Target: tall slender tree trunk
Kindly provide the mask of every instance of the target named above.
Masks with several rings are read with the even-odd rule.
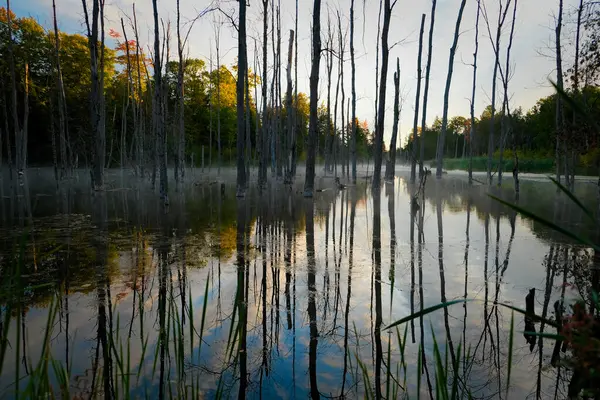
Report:
[[[60,57],[60,40],[57,23],[56,12],[56,2],[53,0],[53,24],[55,40],[55,59],[57,93],[58,97],[57,105],[59,116],[59,130],[60,158],[61,178],[66,177],[67,169],[70,164],[67,153],[66,128],[66,104]]]
[[[375,135],[374,156],[374,167],[372,184],[373,190],[379,190],[381,183],[381,171],[383,152],[383,136],[385,117],[386,91],[387,85],[388,60],[389,54],[388,37],[392,10],[397,0],[391,3],[391,0],[384,0],[384,8],[383,27],[381,35],[381,47],[382,57],[380,81],[378,101],[378,108],[377,123]]]
[[[350,15],[350,43],[351,65],[351,74],[352,96],[352,112],[351,116],[352,120],[351,131],[352,138],[351,139],[352,177],[352,183],[356,185],[357,175],[357,142],[356,137],[357,133],[356,108],[356,69],[355,62],[354,39],[354,0],[351,0]]]
[[[92,7],[91,22],[87,7],[86,0],[82,0],[83,7],[87,30],[87,35],[90,52],[91,89],[90,94],[91,99],[90,103],[91,125],[92,136],[94,139],[94,144],[92,150],[92,158],[91,179],[92,189],[97,190],[102,189],[104,184],[105,146],[106,146],[105,127],[104,94],[104,0],[92,0]]]
[[[178,139],[177,144],[177,148],[175,162],[175,170],[176,184],[182,183],[185,175],[185,122],[184,115],[185,111],[184,96],[184,64],[185,62],[183,54],[184,48],[184,44],[181,39],[180,22],[180,0],[177,0],[177,37],[178,59],[177,84],[177,97],[178,103],[177,110],[178,124],[177,135]]]
[[[420,150],[419,163],[419,176],[422,177],[424,172],[425,143],[424,140],[427,127],[427,111],[429,88],[429,83],[432,61],[434,28],[435,24],[435,17],[437,4],[437,0],[432,0],[431,18],[431,22],[429,30],[428,45],[428,54],[426,68],[423,101],[423,112],[421,124]]]
[[[217,148],[217,161],[218,165],[217,174],[220,175],[221,168],[222,162],[222,153],[221,130],[221,117],[220,113],[221,109],[221,95],[220,78],[221,74],[220,55],[220,24],[216,29],[215,40],[216,52],[217,74],[216,78],[217,82]]]
[[[298,126],[298,60],[298,22],[299,2],[300,1],[296,0],[295,5],[295,43],[294,52],[295,50],[294,59],[294,97],[296,105],[293,109],[294,116],[293,131],[294,145],[292,155],[292,175],[295,179],[296,174],[297,160],[297,146],[298,134],[297,130]]]
[[[510,110],[508,90],[508,86],[511,74],[510,69],[510,57],[513,41],[515,25],[518,0],[514,0],[513,7],[513,13],[510,34],[506,54],[506,62],[504,71],[500,70],[503,86],[503,108],[501,124],[501,133],[500,148],[498,172],[498,186],[501,186],[503,174],[503,155],[505,147],[505,143],[508,137],[509,132],[512,131]],[[515,182],[518,182],[518,169],[513,169],[513,174],[516,178]],[[497,52],[501,51],[498,47]],[[513,154],[516,155],[516,150]],[[515,190],[518,188],[516,185]]]
[[[140,178],[144,179],[144,158],[145,122],[143,97],[144,93],[142,83],[142,72],[140,64],[145,61],[141,60],[140,54],[139,35],[137,25],[137,18],[134,3],[133,8],[133,13],[134,31],[136,43],[136,58],[135,58],[137,73],[137,94],[136,98],[137,104],[137,120],[134,119],[134,123],[136,134],[136,156]]]
[[[12,24],[11,17],[10,0],[7,0],[7,15],[8,37],[8,44],[9,64],[11,80],[12,94],[12,114],[15,144],[15,163],[16,169],[20,177],[24,172],[23,147],[24,138],[23,137],[23,131],[21,130],[18,113],[17,92],[17,83],[15,67],[13,45]]]
[[[339,55],[339,69],[341,84],[341,147],[340,156],[342,171],[342,176],[346,176],[345,148],[347,148],[346,131],[345,106],[344,70],[345,37],[342,35],[341,22],[341,17],[339,11],[337,13],[338,23]]]
[[[244,197],[246,189],[246,172],[244,162],[244,144],[246,132],[245,131],[245,109],[244,105],[245,85],[247,70],[247,64],[246,59],[247,55],[246,48],[246,1],[239,1],[239,19],[238,42],[238,66],[236,87],[237,99],[237,178],[236,182],[237,186],[236,197]]]
[[[286,172],[286,182],[292,183],[294,157],[293,157],[295,145],[294,128],[293,130],[294,118],[292,99],[292,62],[294,42],[294,31],[290,29],[290,35],[288,48],[287,77],[286,102],[287,116],[287,132],[289,143],[288,153],[286,156],[287,171]]]
[[[314,189],[316,145],[318,130],[318,117],[317,113],[318,103],[318,86],[320,65],[321,49],[321,29],[320,24],[321,4],[321,0],[314,0],[313,7],[312,36],[312,60],[310,80],[310,105],[309,128],[308,146],[306,166],[306,173],[304,191],[304,197],[312,197]]]
[[[455,54],[457,49],[461,23],[464,10],[466,4],[466,0],[462,0],[456,22],[453,43],[450,51],[448,67],[444,97],[442,124],[440,135],[438,139],[437,160],[436,177],[441,179],[442,173],[445,139],[448,123],[448,115],[449,97],[453,71]]]
[[[556,93],[555,131],[556,137],[555,155],[556,179],[559,183],[561,180],[561,151],[560,146],[561,136],[564,135],[563,116],[564,109],[560,95]],[[555,47],[556,51],[557,85],[559,89],[563,88],[562,54],[561,43],[562,20],[563,14],[563,0],[559,0],[559,7],[556,27],[555,28]],[[562,151],[565,155],[565,180],[568,188],[570,185],[570,178],[566,161],[567,147],[567,142],[565,139],[564,144],[564,148]]]
[[[159,176],[160,194],[166,206],[169,202],[168,195],[168,181],[166,161],[166,140],[165,123],[163,85],[162,74],[161,51],[158,14],[157,7],[157,0],[153,0],[154,32],[154,112],[153,119],[156,141],[156,150],[158,162]]]
[[[499,65],[499,51],[495,51],[495,58],[492,79],[491,108],[491,113],[489,133],[487,171],[487,181],[490,186],[492,183],[492,173],[493,155],[495,148],[495,137],[494,139],[495,129],[496,103],[496,94],[497,80]],[[498,22],[495,39],[492,43],[493,48],[497,50],[500,46],[502,28],[507,15],[511,0],[508,0],[504,9],[500,6],[498,17]],[[484,6],[484,15],[489,35],[491,40],[491,34],[489,20]]]
[[[395,176],[395,170],[396,148],[397,137],[399,120],[400,114],[400,67],[399,58],[397,58],[397,66],[396,71],[394,74],[394,87],[395,91],[394,100],[394,117],[393,124],[391,142],[390,140],[389,158],[388,162],[386,166],[386,171],[385,178],[389,181],[393,181]]]
[[[475,108],[476,85],[477,79],[477,61],[479,46],[479,23],[481,11],[481,0],[477,0],[477,12],[475,30],[475,49],[473,55],[473,78],[470,108],[470,115],[471,121],[469,143],[469,165],[468,169],[469,183],[471,186],[473,182],[473,150],[476,131]]]
[[[267,70],[268,46],[268,0],[263,0],[263,44],[262,53],[263,59],[262,74],[263,74],[261,87],[262,103],[262,121],[261,142],[262,156],[259,162],[259,186],[263,188],[266,183],[267,176],[268,156],[269,153],[268,148],[269,139],[268,141],[268,117],[267,113],[268,109],[267,96],[267,88],[268,74]]]
[[[410,182],[415,184],[416,178],[417,148],[423,146],[422,142],[418,137],[418,124],[420,99],[422,68],[422,56],[423,38],[426,14],[422,14],[421,21],[419,39],[419,46],[417,61],[417,82],[415,106],[415,110],[413,124],[413,137],[412,150],[411,169]],[[421,131],[421,136],[425,135],[422,126]],[[419,142],[421,146],[418,146]],[[421,161],[420,165],[422,165]]]

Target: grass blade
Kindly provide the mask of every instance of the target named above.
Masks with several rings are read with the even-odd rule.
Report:
[[[511,377],[512,361],[513,354],[514,338],[514,310],[511,314],[511,323],[510,328],[509,343],[507,372],[506,393],[506,399],[509,395],[509,390]]]
[[[467,299],[460,299],[442,303],[437,305],[423,309],[399,320],[394,322],[383,329],[389,329],[393,327],[397,326],[433,312],[450,306],[458,303],[462,303],[471,300]]]
[[[550,176],[548,178],[557,186],[559,187],[561,191],[567,195],[581,210],[589,217],[591,221],[595,223],[597,222],[593,215],[569,189],[568,189],[554,178]]]

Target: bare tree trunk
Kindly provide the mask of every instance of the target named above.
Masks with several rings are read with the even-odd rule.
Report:
[[[294,40],[294,31],[290,29],[290,35],[288,49],[287,74],[286,104],[287,112],[287,134],[289,138],[289,146],[288,153],[286,157],[287,170],[286,173],[286,183],[292,183],[293,162],[294,162],[293,156],[295,144],[295,139],[293,130],[294,118],[292,99],[292,63]]]
[[[475,49],[473,55],[473,77],[472,92],[470,106],[470,114],[471,120],[469,144],[469,165],[468,169],[469,183],[471,186],[473,182],[473,150],[475,134],[476,134],[475,106],[476,85],[477,79],[477,59],[479,47],[479,23],[481,11],[481,0],[477,0],[477,11],[475,31]]]
[[[347,145],[346,134],[345,104],[344,72],[344,64],[345,42],[345,38],[342,34],[341,23],[341,19],[340,14],[338,9],[337,15],[338,21],[339,57],[339,69],[341,84],[341,145],[340,158],[342,170],[342,176],[346,177],[346,173],[345,150]]]
[[[61,178],[64,178],[67,172],[67,168],[70,163],[67,157],[66,128],[65,119],[66,121],[66,105],[64,87],[62,75],[62,71],[60,61],[60,40],[57,23],[56,12],[56,5],[55,0],[52,1],[53,8],[53,23],[55,39],[56,75],[57,92],[58,96],[59,126],[59,136],[61,160],[60,164],[61,166]]]
[[[277,36],[276,49],[274,55],[276,65],[275,69],[276,73],[275,78],[275,103],[277,111],[276,128],[276,176],[280,179],[283,175],[283,150],[286,146],[281,142],[283,141],[282,122],[281,91],[281,30],[280,26],[281,22],[280,13],[280,4],[276,9]]]
[[[137,79],[137,95],[136,99],[140,99],[137,102],[137,121],[134,119],[134,123],[136,134],[137,147],[136,154],[139,172],[139,177],[143,179],[144,175],[144,141],[145,137],[144,122],[144,111],[143,102],[141,101],[144,94],[141,80],[142,72],[141,74],[139,35],[137,25],[137,18],[134,4],[133,6],[134,30],[136,41],[136,57]]]
[[[259,161],[259,186],[262,188],[266,184],[268,160],[268,142],[269,144],[268,136],[267,95],[267,82],[268,78],[267,65],[268,52],[267,54],[268,44],[268,0],[263,0],[263,50],[262,48],[263,64],[262,73],[263,75],[261,87],[262,101],[262,121],[261,144],[262,156]]]
[[[249,66],[248,63],[247,44],[246,46],[246,51],[245,82],[245,121],[246,125],[245,146],[245,154],[246,176],[246,188],[250,187],[249,186],[250,178],[250,162],[252,158],[251,137],[251,117],[250,98],[250,94],[249,75],[248,70]]]
[[[244,162],[244,142],[246,133],[245,130],[245,109],[244,105],[245,85],[247,73],[247,64],[246,59],[247,55],[246,48],[246,1],[239,1],[239,19],[238,42],[238,64],[236,88],[237,98],[237,166],[236,197],[244,197],[246,189],[246,172]]]
[[[424,171],[425,144],[424,139],[427,128],[427,106],[429,90],[429,82],[431,69],[433,48],[433,37],[434,31],[437,0],[432,0],[431,19],[428,41],[428,55],[425,76],[425,80],[423,100],[423,112],[421,126],[420,148],[419,165],[419,175],[422,179]]]
[[[373,190],[379,190],[381,183],[381,168],[383,152],[383,136],[385,117],[386,89],[387,85],[387,78],[389,51],[388,42],[388,37],[392,10],[397,0],[391,3],[391,0],[384,0],[384,12],[383,27],[381,37],[381,41],[382,59],[380,81],[378,107],[377,123],[375,135],[374,156],[374,167],[372,184]]]
[[[220,115],[221,107],[220,76],[221,72],[220,57],[220,23],[216,29],[215,39],[216,51],[217,74],[216,79],[217,77],[217,141],[218,147],[217,151],[218,163],[218,175],[220,175],[221,168],[222,162],[222,155],[221,132],[221,120]]]
[[[11,17],[10,0],[7,0],[7,15],[8,37],[8,44],[9,62],[12,91],[12,114],[15,143],[15,166],[20,177],[23,173],[24,166],[23,155],[23,132],[21,131],[18,114],[17,92],[16,83],[17,81],[15,68],[13,47],[12,24]]]
[[[321,31],[320,26],[321,0],[314,0],[313,7],[312,36],[312,60],[310,80],[310,106],[309,129],[308,146],[306,166],[306,173],[304,191],[304,197],[312,197],[314,189],[315,167],[315,154],[318,129],[318,117],[317,113],[318,101],[318,86],[321,51]]]
[[[298,101],[298,15],[299,9],[298,0],[296,0],[295,5],[295,35],[294,74],[294,97],[296,105],[293,109],[294,117],[293,131],[294,145],[292,155],[292,175],[295,179],[296,174],[297,162],[297,145],[298,109],[297,105]]]
[[[442,176],[442,165],[444,157],[444,144],[446,140],[446,131],[448,128],[448,103],[450,95],[450,86],[452,82],[452,73],[454,70],[454,56],[456,53],[456,49],[458,46],[458,39],[460,32],[460,25],[462,21],[463,12],[465,9],[466,0],[462,0],[460,4],[460,8],[458,11],[458,16],[456,20],[456,25],[454,29],[454,40],[450,49],[450,56],[448,62],[448,74],[446,77],[446,88],[444,92],[444,109],[442,113],[442,130],[440,131],[440,135],[438,139],[437,158],[437,164],[435,174],[439,180]]]
[[[425,29],[425,13],[421,17],[421,28],[419,34],[419,54],[417,57],[417,92],[415,102],[415,114],[413,122],[413,137],[410,167],[410,182],[415,183],[417,176],[417,150],[419,139],[417,135],[417,131],[419,127],[419,106],[421,103],[421,61],[423,54],[423,33]],[[421,127],[421,135],[423,131]]]
[[[10,132],[8,120],[7,104],[7,100],[4,86],[3,84],[0,88],[2,93],[3,107],[3,115],[5,132],[6,138],[7,154],[7,158],[9,170],[9,174],[11,181],[13,177],[13,170],[12,147],[10,137]]]
[[[161,56],[160,40],[158,16],[157,5],[157,0],[152,0],[154,21],[154,106],[154,111],[153,120],[157,144],[156,149],[158,159],[160,180],[160,194],[166,206],[169,202],[168,195],[168,182],[166,160],[166,136],[165,131],[163,86]]]
[[[501,124],[502,124],[500,146],[500,150],[498,172],[498,186],[501,186],[502,182],[504,145],[508,137],[508,132],[512,130],[511,125],[510,107],[509,102],[508,89],[508,85],[510,78],[510,57],[513,41],[518,0],[514,0],[513,8],[513,12],[509,42],[507,48],[505,70],[500,69],[504,92],[503,99],[503,110]],[[514,177],[516,172],[517,180],[518,182],[518,168],[513,170],[513,175]],[[500,51],[499,47],[496,51]],[[514,153],[516,156],[516,151]]]
[[[491,108],[490,129],[488,147],[487,178],[488,184],[492,185],[492,169],[493,155],[495,147],[494,138],[495,129],[496,99],[496,94],[497,78],[499,66],[499,52],[495,51],[495,58],[492,81]],[[507,15],[511,0],[508,0],[504,9],[500,6],[498,17],[498,22],[495,40],[492,45],[495,49],[499,49],[502,30],[503,25]],[[492,37],[488,17],[484,2],[484,17],[490,38]]]
[[[339,144],[337,124],[339,94],[340,90],[341,76],[339,69],[339,61],[338,63],[338,69],[335,98],[334,104],[333,125],[332,149],[333,167],[335,176],[337,177],[338,159],[339,148]],[[333,36],[330,45],[330,54],[333,50]]]
[[[352,115],[351,113],[352,123],[351,127],[352,131],[351,146],[352,170],[352,183],[356,185],[357,175],[357,144],[356,137],[357,133],[356,114],[356,72],[354,46],[354,0],[351,0],[350,15],[350,43],[351,65],[351,74],[352,96]]]
[[[184,166],[185,162],[185,125],[184,116],[185,112],[184,95],[184,63],[185,61],[183,56],[184,44],[181,39],[180,24],[180,1],[177,0],[177,29],[178,55],[177,94],[178,105],[177,109],[178,123],[178,128],[177,132],[178,136],[177,148],[175,160],[175,174],[176,186],[180,183],[183,184],[183,181],[185,174]]]
[[[561,181],[560,162],[561,155],[560,142],[561,135],[564,135],[563,116],[564,109],[560,95],[556,93],[555,133],[556,135],[555,162],[556,166],[556,179],[559,183]],[[563,0],[559,0],[559,9],[557,23],[555,29],[556,69],[557,67],[557,80],[556,84],[559,89],[563,89],[563,82],[561,37],[563,10]],[[567,142],[565,139],[565,148],[562,150],[565,155],[565,180],[568,188],[570,185],[570,176],[568,171],[567,156]]]
[[[333,35],[331,29],[331,23],[330,16],[328,13],[328,18],[326,48],[328,50],[326,54],[327,86],[327,101],[326,105],[327,111],[327,135],[325,141],[325,167],[324,169],[326,174],[330,172],[331,168],[333,153],[333,143],[331,117],[331,78],[333,66],[333,54],[332,50]]]
[[[99,190],[103,188],[104,182],[105,148],[106,144],[105,129],[104,94],[104,0],[92,0],[92,5],[91,26],[90,23],[90,16],[88,13],[86,0],[82,0],[83,7],[87,30],[88,43],[90,50],[91,96],[90,108],[91,118],[91,128],[94,139],[94,145],[92,149],[92,158],[91,179],[92,189]],[[99,44],[99,29],[101,38]],[[98,25],[100,19],[100,28]]]
[[[386,170],[385,179],[389,181],[393,181],[395,176],[396,143],[397,139],[398,128],[400,113],[400,69],[399,58],[397,58],[397,66],[396,71],[394,74],[394,87],[395,91],[394,100],[394,117],[393,122],[392,135],[390,143],[389,155],[389,159],[386,166]]]
[[[575,93],[578,97],[579,93],[579,66],[580,38],[582,19],[583,9],[584,5],[583,0],[580,0],[577,15],[577,26],[576,30],[575,51],[575,56],[573,78],[573,85]],[[575,168],[575,153],[573,150],[573,167],[571,171],[571,177],[570,181],[571,185],[571,191],[575,190],[574,189],[574,184],[575,176],[574,178]],[[578,116],[576,112],[573,112],[573,119],[572,125],[573,127],[577,125]]]
[[[212,79],[209,79],[209,86],[210,90],[209,101],[209,171],[213,170],[212,169],[212,159],[213,137],[213,98],[214,88],[212,84],[213,68],[212,49],[212,45],[211,47],[209,62],[209,75]],[[258,121],[258,115],[257,118]]]

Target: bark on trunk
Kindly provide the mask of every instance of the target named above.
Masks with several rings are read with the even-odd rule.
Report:
[[[432,0],[431,21],[428,42],[428,55],[425,76],[425,81],[423,99],[423,112],[421,124],[421,130],[422,134],[420,138],[419,172],[420,179],[422,179],[424,172],[424,156],[425,147],[424,138],[427,124],[426,120],[427,114],[427,106],[429,90],[429,81],[431,69],[433,48],[433,39],[437,1],[438,0]]]
[[[422,50],[425,19],[426,15],[422,13],[419,41],[419,47],[417,61],[417,85],[416,92],[415,109],[413,125],[413,136],[412,151],[411,168],[410,183],[416,183],[416,177],[417,149],[419,141],[417,132],[418,128],[418,124],[420,100],[421,81],[422,69]],[[420,165],[422,165],[421,161]]]
[[[499,51],[495,51],[495,57],[492,81],[491,108],[490,129],[488,147],[487,176],[488,184],[492,185],[492,171],[493,155],[495,147],[494,138],[495,129],[496,99],[497,78],[499,66]],[[500,8],[498,16],[498,23],[495,40],[492,44],[495,49],[499,49],[503,24],[504,24],[511,1],[512,0],[508,0],[504,9]],[[488,32],[491,40],[491,34],[487,12],[484,15],[488,29]]]
[[[288,49],[287,72],[286,109],[287,107],[287,131],[289,147],[287,157],[286,183],[292,183],[292,177],[294,157],[293,159],[295,144],[295,139],[293,127],[294,121],[294,117],[292,99],[292,63],[294,40],[294,31],[290,29],[290,35]]]
[[[388,37],[392,10],[397,0],[391,3],[391,0],[384,0],[384,12],[383,27],[381,37],[382,62],[380,80],[377,123],[375,136],[374,157],[374,166],[372,186],[374,190],[379,190],[381,183],[381,168],[383,152],[383,136],[385,117],[386,89],[387,85],[387,78],[389,51],[388,42]]]
[[[157,4],[157,0],[153,0],[154,32],[154,112],[153,119],[156,138],[156,150],[158,162],[159,176],[160,194],[165,205],[169,204],[168,193],[168,182],[166,160],[166,139],[164,115],[164,105],[162,71],[160,40]]]
[[[356,69],[355,64],[354,41],[354,0],[351,0],[350,15],[350,43],[351,65],[351,74],[352,96],[352,112],[351,116],[352,120],[351,130],[352,128],[351,136],[352,134],[351,143],[352,183],[356,185],[357,175],[357,147],[356,137],[357,133],[356,114]]]
[[[60,57],[60,40],[57,23],[56,12],[56,2],[53,0],[53,24],[55,40],[56,86],[57,84],[57,105],[59,116],[59,127],[60,159],[61,179],[66,176],[68,167],[70,163],[68,159],[66,133],[66,104]]]
[[[245,109],[244,105],[245,85],[245,81],[247,72],[246,51],[246,1],[239,1],[239,19],[238,42],[238,64],[236,88],[237,98],[237,178],[236,185],[237,183],[236,197],[244,197],[246,189],[246,172],[244,162],[244,144],[246,132],[245,131]]]
[[[556,111],[555,120],[556,142],[555,156],[556,172],[556,179],[559,183],[561,181],[560,162],[561,154],[560,143],[561,137],[564,133],[563,128],[563,112],[564,112],[562,100],[559,94],[556,94]],[[557,23],[555,29],[556,69],[557,67],[557,80],[556,84],[559,89],[563,89],[563,74],[562,67],[561,44],[562,16],[563,18],[563,0],[559,0],[559,9]],[[565,155],[565,180],[568,188],[570,185],[570,178],[567,161],[567,142],[565,139],[564,148],[562,151]]]
[[[181,39],[180,24],[180,1],[177,0],[177,25],[178,59],[177,90],[177,97],[178,103],[177,110],[178,122],[177,137],[178,135],[177,148],[175,162],[175,172],[176,184],[182,183],[185,175],[185,171],[184,167],[185,163],[185,128],[184,115],[185,111],[184,102],[184,59],[183,54],[184,48],[184,44]]]
[[[261,142],[261,156],[259,160],[259,187],[265,187],[267,177],[268,155],[268,127],[267,104],[267,80],[268,78],[267,65],[268,31],[268,0],[263,0],[263,44],[262,53],[263,59],[262,74],[263,74],[261,87],[262,103],[262,119]]]
[[[385,178],[389,181],[393,181],[395,176],[395,169],[396,147],[399,120],[400,112],[400,69],[399,58],[397,58],[397,66],[396,71],[394,75],[394,86],[395,90],[394,103],[394,116],[392,133],[391,142],[390,140],[389,158],[388,162],[386,166],[386,171]]]
[[[321,52],[321,31],[320,26],[321,0],[314,0],[313,6],[312,37],[312,62],[310,80],[310,106],[309,129],[308,146],[306,166],[306,174],[304,190],[304,197],[312,197],[314,189],[315,167],[315,154],[318,129],[318,117],[317,113],[318,99],[318,90],[319,72]]]
[[[479,45],[479,23],[481,11],[481,0],[477,0],[477,11],[475,31],[475,49],[473,55],[473,79],[470,109],[471,124],[470,128],[469,147],[469,165],[468,169],[469,183],[471,186],[473,182],[473,150],[476,131],[475,108],[476,85],[477,79],[477,61]]]
[[[444,95],[444,100],[442,121],[442,125],[438,143],[438,144],[436,176],[439,180],[442,176],[442,171],[444,150],[445,138],[447,129],[448,121],[449,94],[451,85],[455,55],[460,32],[460,27],[464,10],[466,4],[466,0],[462,0],[461,3],[455,27],[454,37],[452,46],[450,50],[448,70]]]
[[[83,7],[87,30],[87,35],[90,52],[90,64],[91,82],[90,99],[91,129],[94,142],[92,149],[91,184],[93,190],[102,190],[104,183],[105,147],[106,146],[105,127],[104,96],[104,1],[100,0],[92,0],[92,7],[91,22],[87,7],[86,0],[82,0]]]
[[[347,146],[347,142],[346,138],[347,134],[345,114],[345,99],[344,76],[344,64],[345,42],[345,38],[342,34],[341,23],[341,17],[339,11],[337,12],[338,26],[339,54],[338,53],[339,61],[339,68],[341,87],[341,145],[340,158],[342,170],[342,176],[346,176],[346,165],[345,157]]]

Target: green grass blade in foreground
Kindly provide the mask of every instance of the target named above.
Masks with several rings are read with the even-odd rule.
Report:
[[[508,399],[509,392],[512,364],[513,351],[514,341],[514,310],[511,314],[511,320],[509,340],[508,360],[507,367],[507,373],[506,392],[506,396]]]
[[[512,310],[529,317],[533,319],[535,321],[544,322],[544,324],[546,324],[555,328],[558,326],[556,322],[542,317],[535,314],[529,313],[525,310],[519,308],[505,303],[497,302],[495,304],[499,305]]]
[[[600,247],[588,239],[577,235],[535,214],[523,208],[501,199],[493,195],[488,194],[491,198],[512,209],[527,217],[548,227],[576,241],[581,244],[584,244],[589,246],[595,250],[600,251]]]
[[[597,221],[592,214],[569,189],[568,189],[554,178],[550,176],[548,178],[564,192],[574,203],[576,203],[579,208],[589,217],[592,222],[596,223]]]
[[[410,315],[392,323],[383,329],[389,329],[428,314],[433,312],[450,306],[455,304],[462,303],[469,301],[469,299],[460,299],[446,302],[430,307],[424,309],[420,311],[414,313]]]

